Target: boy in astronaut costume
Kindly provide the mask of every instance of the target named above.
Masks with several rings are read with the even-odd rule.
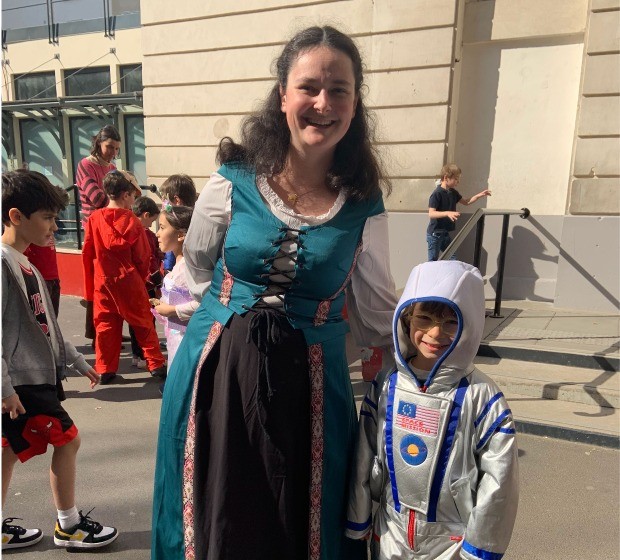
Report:
[[[393,326],[396,367],[379,373],[361,405],[360,431],[350,492],[346,535],[356,540],[372,536],[371,548],[373,560],[439,559],[500,560],[509,544],[518,507],[518,480],[517,445],[513,420],[506,401],[495,383],[471,364],[483,334],[485,308],[482,277],[476,268],[458,261],[426,262],[413,269],[394,315]],[[379,505],[372,522],[372,501]]]

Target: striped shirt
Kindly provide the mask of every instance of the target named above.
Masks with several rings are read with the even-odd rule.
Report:
[[[107,206],[109,200],[102,186],[103,177],[109,172],[117,168],[113,163],[105,166],[92,162],[87,158],[83,158],[78,165],[76,173],[76,183],[79,189],[81,206],[82,224],[85,228],[88,219],[94,210]]]

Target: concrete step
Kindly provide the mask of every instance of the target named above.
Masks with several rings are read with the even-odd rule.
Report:
[[[572,403],[576,403],[603,408],[620,409],[620,374],[616,372],[544,363],[527,362],[516,360],[478,356],[474,362],[477,367],[492,378],[505,393],[522,395],[539,399],[555,400]]]
[[[487,312],[482,343],[478,354],[482,356],[534,362],[540,362],[609,371],[618,371],[620,366],[620,316],[614,314],[555,308],[549,304],[538,302],[520,301],[522,302],[506,302],[502,310],[503,317],[494,317]]]
[[[574,348],[553,350],[541,347],[540,343],[535,347],[530,341],[519,345],[519,341],[512,343],[489,341],[485,341],[479,346],[478,356],[541,363],[570,366],[595,370],[602,370],[610,372],[618,372],[620,368],[620,360],[611,353],[589,353],[578,348],[576,344]],[[545,340],[542,344],[550,344]]]
[[[529,396],[514,393],[508,389],[503,389],[514,418],[518,433],[524,433],[613,448],[620,449],[620,411],[613,408],[596,406],[573,402],[568,402]]]

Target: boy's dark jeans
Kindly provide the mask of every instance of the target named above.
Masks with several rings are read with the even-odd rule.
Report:
[[[448,231],[440,230],[435,232],[432,234],[427,234],[428,254],[428,261],[437,261],[441,253],[448,247],[451,242],[451,238]],[[453,255],[450,260],[455,260],[457,256]]]

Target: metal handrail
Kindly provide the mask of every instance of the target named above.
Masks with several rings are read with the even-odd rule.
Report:
[[[83,230],[81,224],[81,219],[80,215],[81,207],[79,193],[79,189],[77,185],[73,184],[65,188],[65,191],[69,192],[73,191],[74,203],[74,218],[68,219],[56,220],[59,222],[73,224],[73,227],[65,227],[63,228],[65,232],[76,232],[78,250],[82,250],[82,238]],[[159,192],[155,184],[149,185],[139,185],[141,190],[155,193]]]
[[[498,273],[494,311],[492,317],[497,318],[501,318],[501,304],[507,243],[509,220],[511,215],[518,215],[523,219],[527,219],[530,215],[530,210],[526,208],[519,210],[507,210],[478,208],[456,235],[450,244],[440,256],[438,260],[446,260],[450,259],[471,231],[476,226],[476,234],[473,264],[480,269],[481,252],[484,230],[484,218],[488,215],[503,215],[503,220],[499,257],[498,260]]]

